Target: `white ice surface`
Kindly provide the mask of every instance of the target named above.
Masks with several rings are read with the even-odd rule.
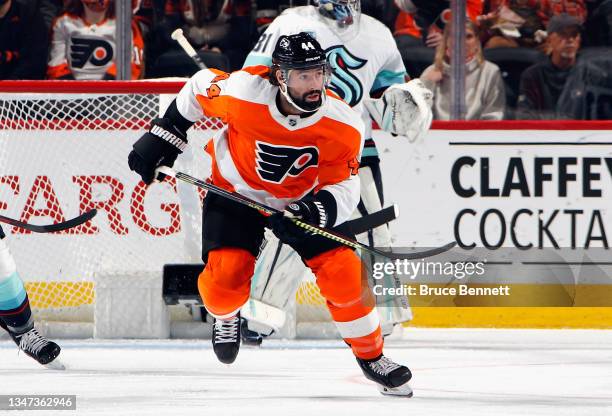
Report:
[[[416,394],[412,399],[381,397],[374,385],[364,379],[349,350],[340,341],[268,341],[260,349],[243,347],[235,364],[228,367],[217,362],[208,340],[196,341],[62,341],[62,358],[68,369],[62,372],[44,369],[16,350],[12,342],[0,342],[0,394],[77,394],[77,412],[55,412],[66,416],[71,414],[104,415],[297,415],[440,416],[456,415],[587,416],[612,415],[612,331],[472,330],[411,330],[406,331],[403,339],[387,342],[385,351],[392,359],[410,366],[414,375],[411,384]],[[48,411],[22,412],[0,410],[1,415],[49,415]]]

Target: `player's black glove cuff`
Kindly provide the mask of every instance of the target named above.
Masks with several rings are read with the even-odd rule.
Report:
[[[150,130],[134,143],[133,148],[128,157],[128,162],[130,169],[138,173],[146,184],[152,183],[155,178],[155,169],[161,166],[165,166],[172,167],[177,157],[183,151],[187,144],[186,133],[177,128],[166,118],[152,120]]]
[[[284,209],[289,215],[308,223],[321,227],[325,227],[328,222],[328,217],[322,202],[313,197],[308,197],[291,203]]]

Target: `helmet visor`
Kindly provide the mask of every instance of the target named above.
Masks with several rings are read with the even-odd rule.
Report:
[[[281,69],[283,76],[283,80],[289,88],[299,90],[322,90],[328,86],[331,78],[331,68],[326,62],[325,64],[304,68],[297,68],[283,69],[281,65]]]
[[[285,87],[281,90],[292,104],[302,111],[315,111],[322,106],[325,100],[326,89],[329,84],[331,77],[331,70],[328,64],[324,64],[309,68],[297,69],[281,69],[282,76]]]

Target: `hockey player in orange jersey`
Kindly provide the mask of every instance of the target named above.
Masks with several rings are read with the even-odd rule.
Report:
[[[318,285],[340,334],[350,347],[366,377],[377,383],[382,393],[408,396],[412,394],[408,385],[411,375],[409,368],[392,361],[383,355],[383,341],[378,315],[357,254],[350,248],[295,226],[288,216],[348,234],[343,224],[354,211],[359,200],[359,180],[357,174],[365,127],[358,113],[326,88],[331,74],[324,52],[316,40],[305,32],[289,36],[279,36],[273,55],[273,66],[254,66],[229,74],[214,70],[201,70],[189,80],[162,118],[154,120],[150,130],[135,143],[128,159],[130,168],[138,173],[146,183],[152,183],[158,166],[171,166],[187,144],[187,129],[204,116],[221,118],[226,125],[206,148],[213,160],[211,180],[214,184],[285,212],[268,218],[255,210],[211,193],[205,197],[203,213],[203,259],[206,265],[198,280],[199,291],[206,309],[215,317],[213,332],[213,349],[219,360],[229,364],[236,359],[240,344],[240,309],[248,301],[256,257],[263,239],[265,226],[271,228],[279,239],[292,247],[316,276]]]

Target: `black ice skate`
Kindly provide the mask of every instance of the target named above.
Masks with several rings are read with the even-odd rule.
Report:
[[[253,346],[260,346],[263,340],[263,336],[257,332],[251,331],[248,327],[248,322],[245,318],[241,318],[240,323],[240,329],[242,341],[243,344]]]
[[[376,383],[381,393],[385,395],[392,395],[412,397],[413,393],[408,383],[412,376],[410,370],[405,366],[396,363],[383,355],[373,360],[367,360],[356,358],[366,378]]]
[[[240,346],[240,313],[227,320],[215,319],[212,337],[213,349],[218,359],[225,364],[230,364],[234,362],[238,354]]]
[[[61,349],[56,343],[48,340],[39,334],[36,328],[33,327],[24,333],[18,334],[12,332],[4,325],[1,326],[6,330],[22,352],[31,357],[41,364],[56,369],[63,369],[63,365],[58,361],[55,365],[50,364],[57,358],[60,353]]]

